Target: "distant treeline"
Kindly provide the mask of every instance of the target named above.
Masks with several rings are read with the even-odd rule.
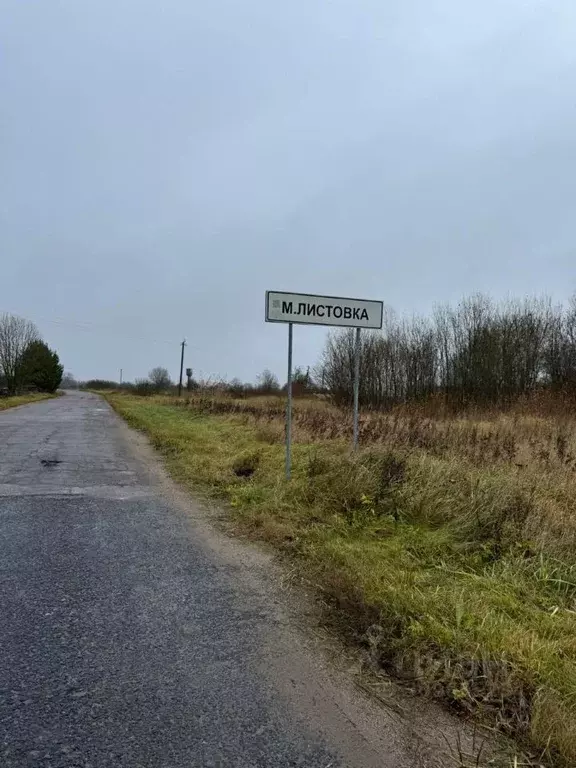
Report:
[[[510,300],[498,303],[483,295],[474,295],[454,307],[438,306],[430,317],[400,318],[390,310],[385,311],[383,331],[363,331],[361,335],[360,364],[360,402],[363,407],[387,409],[399,404],[438,401],[456,409],[478,406],[505,407],[537,393],[552,393],[576,400],[576,296],[565,306],[554,306],[549,299]],[[336,404],[346,406],[352,404],[355,333],[354,329],[342,329],[329,334],[320,362],[311,374],[309,369],[295,368],[293,380],[294,395],[321,394],[332,398]],[[191,381],[191,388],[226,393],[238,398],[260,395],[281,395],[286,388],[270,370],[264,370],[255,384],[232,380]],[[132,383],[97,380],[85,382],[82,386],[92,389],[125,389],[141,395],[176,392],[176,388],[165,369],[159,367],[152,370],[147,378]]]
[[[482,295],[474,295],[454,308],[447,306],[438,307],[429,318],[400,319],[388,310],[382,332],[363,332],[361,340],[361,364],[360,401],[364,407],[385,408],[413,401],[423,401],[437,395],[459,408],[471,405],[492,405],[503,406],[543,389],[576,396],[576,297],[565,307],[553,306],[548,299],[513,300],[497,303]],[[341,405],[351,404],[354,366],[354,330],[347,329],[330,334],[316,373],[316,381]]]

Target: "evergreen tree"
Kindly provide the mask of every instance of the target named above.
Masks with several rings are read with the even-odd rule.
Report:
[[[55,392],[60,385],[63,374],[63,367],[56,352],[52,350],[42,341],[34,341],[28,345],[21,357],[18,376],[21,386],[29,386],[34,387],[43,392]]]

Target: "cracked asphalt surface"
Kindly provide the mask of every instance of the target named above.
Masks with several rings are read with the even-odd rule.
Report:
[[[0,413],[0,765],[4,768],[27,766],[95,768],[118,766],[166,768],[223,766],[304,766],[311,768],[414,765],[395,737],[380,745],[359,721],[290,635],[283,634],[281,610],[240,575],[247,566],[222,557],[208,546],[193,518],[158,487],[149,465],[132,446],[127,428],[98,396],[72,393],[60,398]]]

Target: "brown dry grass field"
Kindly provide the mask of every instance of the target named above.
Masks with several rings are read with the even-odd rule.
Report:
[[[297,400],[294,413],[294,464],[292,481],[286,482],[283,474],[284,402],[279,398],[234,399],[207,393],[186,398],[160,397],[142,398],[119,393],[106,395],[113,407],[133,425],[147,433],[177,479],[191,489],[229,502],[230,513],[245,531],[280,548],[318,588],[351,638],[367,646],[380,665],[422,692],[515,738],[536,765],[576,766],[576,419],[565,403],[519,405],[506,413],[482,411],[458,417],[445,413],[441,407],[406,408],[390,413],[363,413],[361,419],[361,451],[350,453],[351,416],[319,398]]]

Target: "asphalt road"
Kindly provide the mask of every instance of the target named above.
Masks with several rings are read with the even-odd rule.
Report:
[[[244,577],[251,563],[211,547],[199,516],[176,502],[157,481],[149,459],[140,455],[128,430],[103,401],[93,395],[72,393],[60,398],[0,413],[0,765],[98,768],[123,766],[165,768],[224,766],[305,766],[311,768],[416,765],[397,733],[377,734],[380,725],[367,723],[352,702],[345,700],[283,625],[281,605],[270,605],[270,595]]]

